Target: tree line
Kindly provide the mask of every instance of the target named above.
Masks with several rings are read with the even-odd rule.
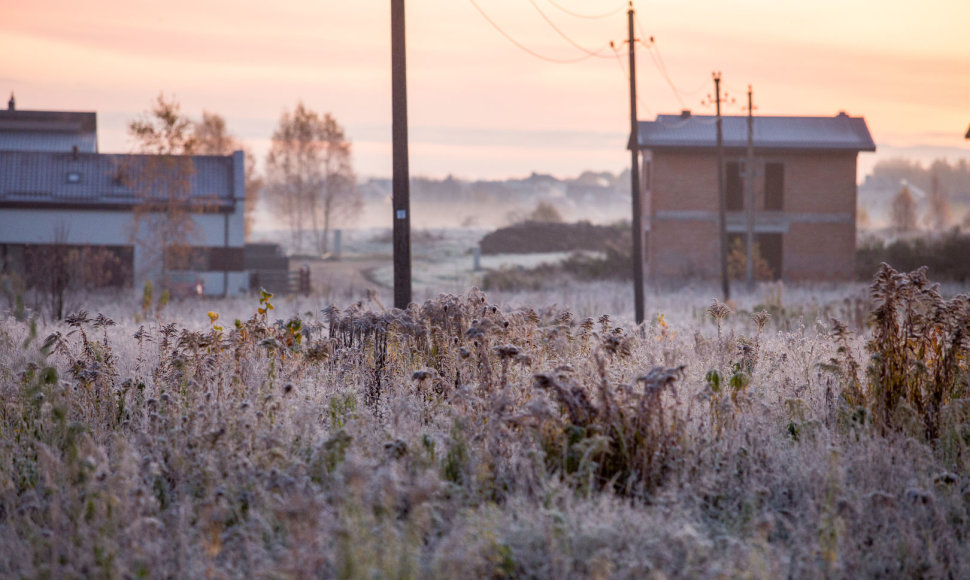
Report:
[[[875,181],[885,184],[900,184],[892,199],[890,207],[890,220],[892,229],[898,233],[910,233],[918,231],[922,227],[930,231],[942,232],[956,226],[962,229],[970,229],[970,212],[962,216],[955,215],[952,201],[960,197],[970,197],[970,164],[963,158],[951,164],[948,160],[937,160],[926,167],[917,162],[904,159],[892,159],[876,163],[871,176]],[[917,198],[923,198],[922,204]],[[923,205],[922,216],[920,209]]]

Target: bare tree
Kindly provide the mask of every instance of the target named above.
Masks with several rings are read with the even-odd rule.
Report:
[[[233,135],[228,132],[224,118],[220,115],[203,110],[201,121],[194,122],[194,134],[196,141],[196,152],[205,155],[229,155],[238,150],[243,150],[245,158],[245,233],[247,240],[251,234],[255,218],[256,208],[262,186],[262,180],[255,168],[255,158],[251,150],[247,147]]]
[[[891,219],[893,228],[898,232],[902,233],[915,231],[918,223],[916,201],[908,185],[904,183],[902,187],[893,199],[891,210]]]
[[[151,109],[139,119],[128,124],[128,133],[135,141],[135,151],[146,155],[131,159],[125,167],[119,168],[119,176],[141,196],[135,210],[135,220],[132,237],[144,250],[150,266],[160,268],[163,282],[168,282],[168,271],[188,269],[191,259],[191,242],[198,234],[191,213],[191,179],[195,171],[191,155],[195,150],[197,142],[194,135],[192,122],[180,113],[180,104],[174,99],[168,100],[160,93]]]
[[[351,162],[351,145],[339,123],[328,113],[322,116],[306,107],[300,101],[292,114],[285,110],[274,133],[266,165],[266,192],[277,216],[285,219],[291,233],[293,246],[297,249],[304,249],[304,236],[308,231],[313,235],[314,249],[322,253],[328,252],[329,231],[336,220],[352,218],[359,210],[362,204]]]

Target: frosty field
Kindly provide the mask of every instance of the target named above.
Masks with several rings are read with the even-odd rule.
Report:
[[[391,310],[379,292],[330,305],[319,297],[190,301],[145,309],[135,301],[92,299],[64,324],[34,323],[4,313],[0,327],[0,577],[502,578],[753,578],[966,577],[970,574],[970,495],[967,348],[970,305],[948,288],[938,293],[922,276],[883,271],[873,285],[814,287],[761,286],[722,306],[713,287],[698,285],[647,294],[648,323],[634,327],[628,284],[571,282],[537,293],[485,295],[475,289],[422,300],[406,311]]]

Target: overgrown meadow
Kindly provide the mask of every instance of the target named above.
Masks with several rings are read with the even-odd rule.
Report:
[[[479,291],[439,296],[402,310],[384,309],[378,299],[333,306],[290,302],[264,293],[246,300],[156,307],[113,303],[52,325],[10,312],[0,322],[0,576],[16,578],[423,578],[970,577],[970,405],[967,361],[970,299],[944,296],[921,272],[902,274],[883,267],[870,286],[799,292],[772,285],[729,306],[693,290],[649,294],[650,321],[637,328],[622,316],[593,314],[609,297],[573,283],[567,295],[487,296]]]

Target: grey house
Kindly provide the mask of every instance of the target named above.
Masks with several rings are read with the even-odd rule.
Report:
[[[7,110],[0,112],[0,269],[6,273],[31,274],[33,252],[54,245],[76,248],[96,248],[110,256],[110,285],[132,287],[150,280],[209,295],[233,295],[248,289],[248,275],[244,269],[244,156],[240,150],[229,156],[183,156],[171,158],[182,171],[178,196],[172,193],[169,165],[160,164],[158,156],[98,153],[96,113],[15,110],[12,98]],[[162,250],[164,238],[147,236],[148,231],[164,232],[165,206],[176,202],[180,213],[186,216],[190,257],[174,268]]]

